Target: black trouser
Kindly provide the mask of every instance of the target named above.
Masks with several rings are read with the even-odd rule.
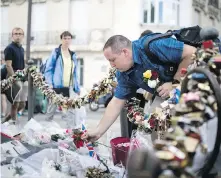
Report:
[[[146,101],[143,95],[144,94],[137,93],[136,96],[136,98],[140,100],[140,105],[138,105],[142,108],[146,107],[145,106],[145,103]]]
[[[48,106],[47,110],[46,119],[47,120],[53,120],[54,116],[56,112],[57,106],[56,104],[50,103]],[[54,88],[53,90],[58,94],[62,94],[62,96],[67,97],[71,96],[70,95],[69,92],[69,88],[67,87],[63,88]],[[62,117],[64,116],[65,118],[66,114],[65,116],[64,112]]]
[[[214,173],[212,174],[208,174],[201,177],[203,178],[218,178],[218,173]]]
[[[69,88],[67,87],[63,87],[65,88],[53,88],[53,89],[57,94],[61,94],[65,97],[70,97],[69,90]]]

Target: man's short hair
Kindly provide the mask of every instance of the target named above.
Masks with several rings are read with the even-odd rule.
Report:
[[[72,38],[70,39],[73,39],[73,35],[68,31],[64,31],[60,36],[60,40],[61,39],[64,37],[69,36]]]
[[[111,37],[110,37],[105,44],[103,48],[103,52],[106,48],[111,47],[112,51],[112,52],[117,54],[120,53],[123,48],[130,48],[132,47],[132,43],[129,39],[124,36],[120,35],[115,35]]]
[[[140,38],[146,35],[153,33],[151,30],[146,30],[142,32],[139,38]]]
[[[13,27],[12,34],[13,36],[13,32],[16,31],[21,30],[23,33],[24,36],[24,30],[23,29],[19,27],[15,27],[14,29]]]

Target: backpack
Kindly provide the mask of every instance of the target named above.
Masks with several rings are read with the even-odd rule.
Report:
[[[46,61],[41,63],[40,70],[40,71],[43,75],[45,72],[46,67],[48,59],[46,59]],[[56,51],[56,61],[58,59],[59,55],[59,50],[58,49],[54,50]]]
[[[151,61],[153,63],[163,65],[165,66],[166,65],[165,75],[170,76],[174,76],[177,71],[178,67],[178,64],[170,63],[166,63],[166,64],[161,62],[156,55],[151,52],[149,48],[150,43],[159,39],[168,38],[172,37],[174,35],[178,41],[185,42],[183,43],[198,48],[202,46],[203,41],[200,36],[200,32],[202,28],[198,26],[192,26],[194,27],[183,28],[179,30],[168,30],[165,34],[161,34],[159,33],[148,39],[146,41],[144,45],[144,49],[146,54]],[[218,44],[217,42],[215,42],[219,45],[221,51],[220,41],[217,37],[216,41],[218,40]]]

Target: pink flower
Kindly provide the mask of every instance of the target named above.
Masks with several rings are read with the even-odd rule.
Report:
[[[135,123],[140,124],[142,123],[143,119],[144,118],[139,115],[138,114],[135,118],[136,122],[135,120]]]

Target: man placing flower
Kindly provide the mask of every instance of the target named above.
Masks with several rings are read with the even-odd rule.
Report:
[[[83,139],[87,139],[89,141],[94,141],[100,138],[116,120],[125,104],[125,101],[131,98],[135,95],[138,88],[142,88],[152,94],[156,94],[155,98],[152,104],[149,112],[152,110],[166,99],[172,89],[172,81],[176,80],[180,81],[182,68],[186,68],[193,62],[191,58],[192,54],[196,52],[196,48],[185,44],[173,38],[165,38],[154,41],[150,43],[149,48],[151,52],[158,57],[161,62],[157,64],[152,61],[159,59],[150,58],[145,54],[144,45],[147,39],[156,34],[152,34],[150,35],[146,35],[138,40],[132,42],[124,36],[116,35],[108,39],[103,49],[104,55],[109,62],[111,66],[117,69],[117,78],[118,84],[116,88],[114,96],[107,107],[104,115],[96,129],[89,131],[82,136]],[[175,74],[171,75],[167,75],[167,63],[173,63],[178,65],[177,70]]]
[[[147,70],[147,71],[143,73],[144,82],[148,84],[147,85],[151,88],[156,88],[157,84],[160,82],[158,78],[158,73],[155,71]]]

